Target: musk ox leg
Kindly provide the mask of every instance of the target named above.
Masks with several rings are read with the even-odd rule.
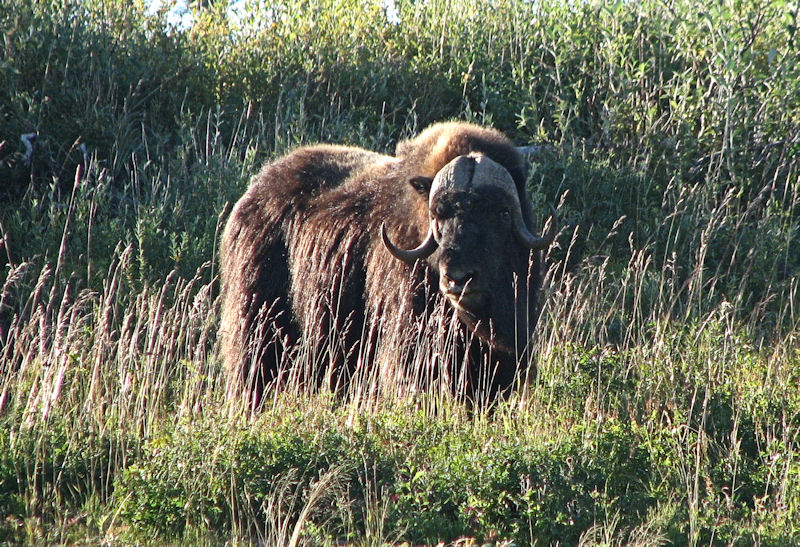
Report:
[[[479,405],[490,404],[500,400],[511,391],[521,368],[515,356],[503,353],[494,352],[483,344],[481,344],[480,355],[471,361],[471,373],[470,398],[474,403]]]
[[[463,369],[464,385],[460,386],[467,402],[474,407],[482,407],[502,399],[503,395],[509,392],[515,381],[518,369],[517,360],[511,355],[491,347],[483,341],[479,340],[475,334],[470,332],[465,332],[467,339],[463,345],[460,354],[460,365]]]
[[[258,250],[246,230],[241,230],[234,238],[228,230],[224,237],[222,255],[223,268],[222,273],[223,295],[222,303],[221,348],[227,380],[227,393],[230,398],[246,397],[253,410],[261,404],[262,396],[267,386],[278,378],[286,364],[288,348],[292,347],[298,338],[298,330],[291,320],[290,310],[286,298],[289,282],[289,272],[286,263],[286,247],[280,239],[264,242],[266,246]]]
[[[475,330],[475,324],[470,327],[460,322],[451,322],[451,330],[442,337],[450,341],[436,348],[435,354],[446,368],[442,370],[448,383],[453,396],[464,401],[472,408],[485,408],[504,398],[511,391],[519,375],[524,379],[526,359],[524,355],[517,355],[492,346],[480,337]]]

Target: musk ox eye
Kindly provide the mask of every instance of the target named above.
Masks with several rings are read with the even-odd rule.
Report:
[[[443,220],[447,220],[453,217],[455,214],[453,207],[445,205],[441,205],[433,211],[434,216],[438,219]]]

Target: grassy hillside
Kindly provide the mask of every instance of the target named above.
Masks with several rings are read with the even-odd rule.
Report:
[[[150,15],[141,3],[0,0],[0,280],[0,543],[214,543],[259,541],[271,544],[489,543],[493,544],[684,544],[783,545],[800,543],[800,46],[796,2],[589,2],[502,0],[397,2],[397,19],[376,1],[252,3],[242,20],[229,20],[222,1],[195,12],[189,28],[170,26],[166,10]],[[216,343],[218,322],[217,243],[228,212],[259,165],[303,143],[331,141],[391,152],[398,140],[443,119],[464,119],[497,127],[519,143],[542,146],[530,165],[529,190],[539,212],[556,202],[562,223],[545,282],[546,305],[535,338],[539,375],[494,409],[468,409],[439,384],[414,395],[390,387],[382,396],[342,398],[289,386],[254,417],[225,397]],[[36,132],[32,155],[20,137]],[[302,351],[297,367],[315,362]]]

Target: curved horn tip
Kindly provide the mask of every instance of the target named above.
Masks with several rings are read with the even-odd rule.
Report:
[[[549,146],[545,145],[530,144],[525,146],[517,146],[515,147],[518,154],[528,161],[537,161],[543,158],[547,152],[552,149]]]
[[[546,234],[539,238],[535,238],[538,240],[532,248],[535,250],[544,250],[551,246],[557,235],[558,230],[557,226],[558,226],[557,212],[554,206],[550,204],[551,215],[547,222],[545,220],[545,227],[549,223],[549,228]]]
[[[394,245],[388,235],[385,223],[381,223],[381,238],[384,245],[390,253],[396,258],[409,264],[413,264],[416,260],[426,258],[432,254],[438,245],[434,237],[433,230],[429,228],[426,238],[417,248],[409,250],[400,249]]]
[[[548,248],[553,242],[557,234],[557,217],[555,209],[551,204],[552,216],[550,220],[550,227],[546,235],[542,237],[538,237],[530,233],[523,223],[521,212],[518,213],[514,223],[514,229],[518,239],[524,245],[530,249],[536,251],[540,251]]]

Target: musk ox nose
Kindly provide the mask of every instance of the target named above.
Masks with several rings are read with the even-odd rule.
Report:
[[[488,295],[476,282],[478,273],[475,269],[447,267],[442,269],[442,273],[440,277],[440,290],[450,301],[457,309],[477,313],[487,305]]]
[[[447,268],[443,273],[447,291],[459,294],[474,277],[476,272],[472,269],[452,268]]]

